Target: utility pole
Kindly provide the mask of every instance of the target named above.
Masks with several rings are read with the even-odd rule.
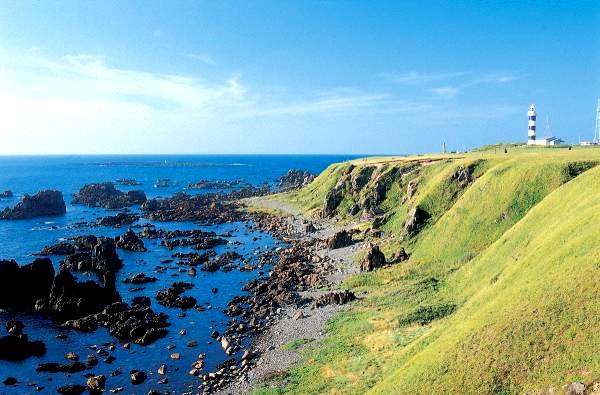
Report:
[[[594,143],[599,144],[600,144],[600,99],[598,99],[598,105],[596,108],[596,129],[594,132],[594,139]]]

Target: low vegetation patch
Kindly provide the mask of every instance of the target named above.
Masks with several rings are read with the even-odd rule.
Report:
[[[312,342],[313,340],[314,339],[301,338],[300,339],[296,339],[289,342],[281,346],[282,349],[288,351],[293,351],[297,350],[301,347]]]
[[[449,315],[455,311],[457,305],[451,304],[439,304],[441,305],[421,306],[415,310],[410,312],[403,317],[399,319],[400,325],[410,325],[416,323],[422,325],[426,325],[435,320],[443,318]]]

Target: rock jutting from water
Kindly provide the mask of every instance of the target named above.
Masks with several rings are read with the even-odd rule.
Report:
[[[27,219],[40,217],[64,215],[66,212],[66,206],[61,191],[43,190],[32,196],[25,194],[19,203],[13,208],[5,208],[0,214],[0,219],[10,220],[21,219]]]
[[[156,277],[152,277],[148,276],[144,273],[139,273],[133,275],[129,277],[124,280],[124,283],[137,284],[144,284],[148,283],[155,282],[158,280]]]
[[[186,289],[190,288],[176,283],[171,286],[171,287],[157,292],[156,297],[158,303],[164,306],[169,307],[177,307],[183,309],[187,309],[192,308],[196,305],[197,301],[194,297],[190,296],[182,296]]]
[[[41,252],[36,255],[46,256],[51,255],[67,255],[74,254],[77,250],[76,246],[71,243],[67,242],[62,242],[57,244],[49,246],[44,247]]]
[[[107,306],[99,313],[94,314],[77,319],[65,322],[62,326],[84,331],[94,331],[99,325],[108,328],[110,334],[122,341],[131,341],[137,344],[144,345],[150,344],[161,338],[165,337],[168,333],[167,327],[171,325],[167,321],[167,316],[162,313],[157,314],[147,305],[147,301],[140,303],[138,299],[138,303],[131,306],[122,302],[118,302]]]
[[[106,272],[102,278],[104,287],[91,280],[83,282],[78,282],[68,270],[61,270],[54,279],[49,296],[45,299],[40,300],[36,302],[35,309],[39,311],[47,311],[59,320],[64,320],[77,318],[101,311],[106,305],[120,301],[121,297],[116,290],[115,283],[115,276],[113,272]]]
[[[99,226],[122,227],[120,226],[130,225],[139,220],[139,216],[134,214],[126,213],[119,213],[115,216],[107,216],[102,218],[95,223],[95,225]]]
[[[123,266],[122,261],[119,257],[116,251],[116,244],[114,240],[110,238],[102,237],[88,236],[83,243],[79,243],[77,248],[79,252],[67,256],[60,266],[74,272],[84,272],[88,271],[101,275],[109,271],[117,271]]]
[[[197,182],[189,184],[188,187],[190,189],[221,189],[244,188],[251,188],[253,185],[242,179],[237,180],[219,180],[213,181],[205,180],[201,180]]]
[[[161,244],[170,250],[172,250],[177,247],[190,247],[197,250],[204,250],[211,249],[217,246],[226,244],[229,242],[227,240],[222,238],[209,236],[200,236],[196,237],[189,238],[171,239],[173,240],[166,239],[161,242]]]
[[[14,195],[12,191],[10,190],[6,190],[2,192],[0,192],[0,198],[10,198],[14,197]]]
[[[144,191],[138,190],[124,192],[116,189],[112,182],[106,182],[102,183],[88,184],[75,194],[72,204],[83,204],[92,207],[100,207],[110,209],[117,209],[143,203],[147,200]]]
[[[41,341],[29,341],[28,336],[22,331],[25,327],[22,322],[15,320],[9,320],[6,327],[8,334],[7,336],[0,337],[0,360],[17,361],[23,360],[31,356],[43,356],[46,352],[45,344]]]
[[[205,224],[215,224],[239,221],[243,214],[237,210],[237,204],[220,199],[214,195],[198,195],[192,196],[181,193],[176,193],[173,197],[162,199],[155,199],[147,200],[141,207],[146,218],[158,221],[200,221]]]
[[[123,178],[122,179],[118,179],[114,182],[118,185],[129,186],[135,186],[142,185],[142,183],[134,179]]]
[[[14,261],[0,261],[0,308],[6,308],[21,311],[39,311],[48,313],[59,320],[75,318],[101,311],[104,305],[120,301],[115,285],[115,277],[113,272],[105,272],[102,277],[104,287],[91,280],[84,282],[78,282],[68,270],[60,270],[56,277],[52,262],[46,258],[42,258],[21,267]]]
[[[50,292],[54,279],[55,272],[51,260],[42,257],[27,265],[19,266],[16,261],[0,261],[0,308],[22,310],[34,310],[37,301],[47,298]]]
[[[129,229],[125,235],[115,237],[115,241],[116,247],[119,248],[131,251],[142,252],[146,251],[146,249],[143,241],[138,237],[136,233]]]

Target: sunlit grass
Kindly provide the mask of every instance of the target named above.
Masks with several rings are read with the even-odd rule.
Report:
[[[399,206],[406,186],[395,183],[380,206],[393,215],[386,225],[389,237],[381,243],[387,255],[404,246],[411,255],[410,261],[389,268],[350,277],[343,286],[368,295],[353,304],[352,309],[339,313],[327,325],[327,338],[306,350],[304,362],[290,370],[285,379],[274,383],[275,388],[262,387],[258,393],[399,393],[403,394],[464,393],[542,393],[554,388],[559,393],[565,384],[575,380],[590,381],[600,376],[600,361],[598,357],[600,317],[600,244],[600,167],[592,168],[600,159],[600,149],[555,149],[508,147],[508,155],[499,149],[446,157],[441,161],[423,167],[419,175],[421,185],[411,204],[420,205],[434,214],[424,230],[415,237],[405,241],[400,234],[407,210]],[[333,187],[350,164],[333,165],[307,188],[278,198],[313,213],[320,209],[328,189]],[[477,163],[477,179],[464,190],[457,190],[448,177],[456,167]],[[422,157],[412,158],[371,158],[354,164],[380,166],[379,176]],[[359,195],[344,197],[354,202],[369,193],[370,183]]]

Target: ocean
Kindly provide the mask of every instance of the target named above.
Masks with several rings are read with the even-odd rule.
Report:
[[[57,388],[66,384],[86,384],[85,374],[106,375],[108,389],[123,387],[128,394],[147,394],[150,389],[174,393],[196,390],[200,381],[187,373],[200,353],[205,353],[206,371],[214,371],[217,365],[229,358],[210,335],[213,330],[222,331],[228,319],[222,312],[232,297],[243,294],[242,285],[259,275],[257,271],[199,272],[194,278],[176,269],[157,274],[153,269],[175,252],[187,252],[186,247],[171,251],[152,240],[144,240],[148,252],[117,251],[125,264],[117,276],[117,288],[124,301],[129,303],[134,296],[150,296],[154,311],[167,313],[171,325],[167,337],[145,347],[134,345],[128,350],[118,344],[112,355],[117,359],[106,364],[100,356],[98,367],[80,373],[70,374],[35,373],[35,368],[42,362],[70,362],[63,357],[68,352],[75,352],[85,361],[87,354],[95,354],[94,347],[117,341],[103,327],[90,334],[62,328],[43,315],[0,311],[0,336],[4,336],[6,321],[15,318],[22,320],[30,340],[44,340],[48,352],[42,357],[32,357],[20,362],[0,361],[0,382],[9,376],[15,376],[20,383],[10,387],[0,384],[0,394],[55,393]],[[44,189],[62,190],[67,206],[67,213],[63,216],[22,220],[0,221],[0,259],[14,259],[21,265],[32,262],[44,246],[55,244],[65,238],[89,234],[114,237],[125,233],[128,228],[96,227],[72,227],[75,223],[94,222],[100,217],[114,215],[115,211],[70,204],[73,194],[86,184],[123,179],[135,179],[142,185],[116,187],[122,191],[142,189],[149,198],[170,196],[178,192],[204,193],[213,191],[187,189],[188,184],[202,180],[216,181],[242,179],[254,185],[271,184],[290,169],[300,169],[318,173],[332,163],[352,159],[356,156],[230,155],[173,156],[155,155],[134,156],[62,156],[0,157],[0,192],[11,189],[15,198],[0,199],[0,211],[17,203],[24,193],[33,194]],[[153,223],[158,229],[201,229],[218,233],[231,232],[230,244],[216,247],[215,252],[234,251],[250,258],[257,249],[273,248],[278,242],[269,235],[249,228],[242,222],[210,226],[200,226],[192,222],[155,222],[142,219],[144,223]],[[157,290],[169,287],[175,281],[193,282],[195,287],[185,293],[207,307],[206,311],[187,310],[185,316],[180,316],[181,310],[162,306],[156,303],[155,295]],[[157,282],[144,285],[144,290],[129,292],[130,284],[122,283],[125,278],[140,271],[157,278]],[[150,377],[140,386],[131,386],[129,372],[133,369],[144,370]],[[156,371],[162,363],[168,366],[168,384],[159,385]],[[173,360],[169,357],[172,352],[181,353],[181,360]],[[158,187],[160,179],[169,179],[167,187]],[[56,268],[63,257],[51,256]],[[197,341],[198,347],[186,347],[189,340]],[[111,373],[121,368],[123,373],[112,378]],[[137,212],[140,208],[133,206],[130,211]],[[178,333],[183,329],[187,330],[185,336]],[[65,339],[57,339],[57,335],[66,335]],[[210,292],[212,288],[219,288],[217,293]],[[39,393],[37,387],[44,387]]]

